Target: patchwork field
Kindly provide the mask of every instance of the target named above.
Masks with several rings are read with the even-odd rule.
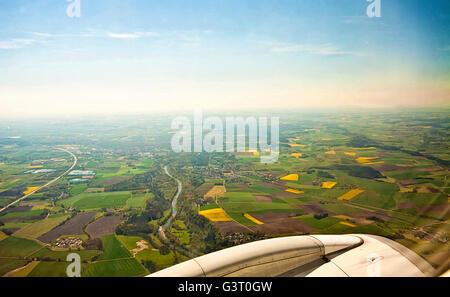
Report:
[[[261,155],[247,147],[244,153],[173,153],[170,148],[171,132],[168,118],[147,119],[137,118],[134,122],[113,120],[107,124],[94,121],[88,124],[74,123],[69,127],[59,126],[56,134],[54,125],[40,125],[7,131],[22,136],[22,140],[3,138],[0,148],[0,206],[5,205],[44,184],[68,169],[73,159],[66,153],[52,149],[52,145],[66,148],[77,156],[78,162],[75,169],[87,175],[63,177],[59,182],[30,196],[25,200],[0,213],[0,275],[16,270],[11,276],[64,276],[69,248],[57,248],[56,244],[74,236],[81,241],[71,249],[79,253],[83,261],[83,276],[140,276],[187,259],[187,255],[196,256],[222,248],[264,238],[304,234],[333,234],[368,233],[390,238],[413,250],[437,268],[449,258],[450,218],[450,188],[449,184],[450,160],[448,133],[450,126],[447,110],[424,111],[412,110],[386,112],[377,110],[342,111],[299,114],[293,111],[280,114],[280,155],[276,163],[261,163]],[[175,219],[168,221],[172,213],[171,203],[177,188],[177,183],[162,170],[166,164],[173,175],[183,183],[183,189],[178,199]],[[158,229],[165,223],[166,243]],[[59,146],[68,139],[75,144]]]
[[[122,277],[139,276],[148,274],[148,271],[133,258],[131,254],[117,238],[115,235],[102,236],[103,248],[104,252],[97,260],[96,262],[89,265],[83,273],[83,276],[90,277],[94,276],[97,277],[107,276],[112,277]]]
[[[50,231],[37,238],[43,242],[48,243],[56,239],[62,235],[81,235],[85,234],[83,230],[86,225],[94,219],[96,212],[86,212],[84,213],[80,213],[75,216],[66,222],[62,225]]]
[[[304,128],[296,118],[285,119],[286,130],[281,133],[282,144],[279,162],[272,164],[263,164],[250,158],[236,158],[234,170],[239,172],[239,178],[223,176],[228,193],[218,200],[219,206],[233,219],[247,228],[233,222],[214,222],[215,226],[223,233],[240,232],[246,233],[260,231],[267,235],[318,233],[322,234],[367,233],[389,237],[415,249],[435,266],[440,264],[430,255],[438,251],[432,242],[444,242],[450,233],[449,220],[449,202],[450,188],[448,184],[449,164],[449,153],[443,148],[449,141],[445,131],[450,125],[438,114],[439,124],[427,125],[430,129],[423,129],[419,122],[434,122],[425,114],[403,115],[400,121],[383,114],[346,115],[346,120],[328,117],[326,121],[312,121]],[[216,204],[203,204],[201,210],[218,208]],[[431,230],[429,226],[436,225],[441,228]],[[267,227],[276,222],[277,226],[273,228]],[[258,225],[250,217],[264,224]],[[431,145],[430,138],[435,140]],[[301,224],[295,225],[292,220]]]
[[[12,235],[12,236],[32,239],[36,239],[48,232],[62,223],[67,220],[69,216],[63,216],[56,218],[47,218],[41,221],[36,222],[28,225],[20,229]]]
[[[128,191],[120,191],[116,192],[111,192],[89,193],[82,193],[74,196],[61,202],[65,207],[74,207],[80,210],[89,210],[107,208],[113,208],[122,207],[126,205],[128,199],[131,198],[131,193]]]

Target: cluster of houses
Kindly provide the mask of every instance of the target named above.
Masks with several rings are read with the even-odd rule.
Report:
[[[67,238],[62,238],[56,241],[57,242],[53,245],[56,247],[61,248],[76,248],[81,246],[83,242],[82,239],[81,239],[77,237],[65,237]]]

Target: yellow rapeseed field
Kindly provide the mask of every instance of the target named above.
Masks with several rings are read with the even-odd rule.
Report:
[[[350,152],[344,152],[345,155],[352,156],[352,157],[356,156],[356,153]]]
[[[303,154],[301,153],[292,153],[291,156],[298,158],[303,156]]]
[[[8,237],[6,234],[1,231],[0,232],[0,241]]]
[[[222,208],[216,208],[214,209],[205,210],[203,211],[199,211],[199,214],[205,217],[211,221],[216,222],[221,222],[232,221],[232,220],[225,212]]]
[[[364,192],[364,190],[357,189],[353,189],[338,198],[338,200],[350,200],[354,198],[360,194]]]
[[[395,183],[396,181],[396,179],[390,177],[386,177],[384,178],[380,178],[376,179],[379,181],[383,181],[389,183]]]
[[[351,227],[355,227],[357,226],[348,222],[341,221],[340,224]]]
[[[26,195],[38,189],[40,187],[28,187],[26,191],[25,191],[22,193]]]
[[[305,147],[305,145],[293,143],[289,143],[289,146],[294,147]]]
[[[299,175],[297,174],[291,174],[280,178],[281,180],[292,181],[298,181],[299,177]]]
[[[294,189],[287,189],[284,191],[296,194],[302,194],[305,192]]]
[[[321,187],[325,189],[331,189],[338,183],[336,182],[323,182]]]
[[[332,150],[332,151],[325,152],[325,154],[330,155],[336,155],[336,151]]]
[[[244,215],[245,219],[246,218],[259,225],[265,224],[264,223],[251,216],[250,214],[246,213]]]
[[[414,192],[414,188],[412,186],[411,188],[405,187],[401,187],[400,185],[399,189],[400,187],[400,192],[403,193],[410,193]]]
[[[380,162],[376,162],[364,163],[364,165],[373,165],[382,164],[385,162],[383,161],[378,161]]]
[[[358,150],[375,150],[376,148],[377,147],[372,147],[358,148],[352,147],[349,149]]]
[[[343,220],[353,220],[353,218],[348,216],[342,215],[337,215],[332,217]]]
[[[372,161],[378,159],[378,157],[359,157],[358,159],[357,157],[357,162],[358,162],[364,165],[372,165],[381,164],[385,162],[383,161],[376,161],[374,162]]]
[[[361,163],[362,164],[370,162],[378,157],[359,157],[358,159],[357,157],[357,162]]]

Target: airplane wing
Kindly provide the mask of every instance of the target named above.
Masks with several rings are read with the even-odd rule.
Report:
[[[311,235],[276,238],[249,243],[222,250],[196,258],[149,275],[151,277],[295,277],[341,277],[404,276],[430,276],[435,275],[435,271],[431,265],[415,253],[398,243],[386,238],[372,235],[353,234],[351,235]]]

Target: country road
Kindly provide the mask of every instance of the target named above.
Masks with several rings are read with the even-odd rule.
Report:
[[[44,185],[33,191],[25,195],[11,203],[0,209],[0,213],[4,211],[10,207],[16,204],[32,195],[42,189],[49,186],[54,183],[67,174],[76,166],[78,160],[76,156],[71,152],[65,149],[61,148],[55,148],[57,149],[65,152],[71,155],[74,160],[74,161],[71,167],[61,175],[50,181]]]

